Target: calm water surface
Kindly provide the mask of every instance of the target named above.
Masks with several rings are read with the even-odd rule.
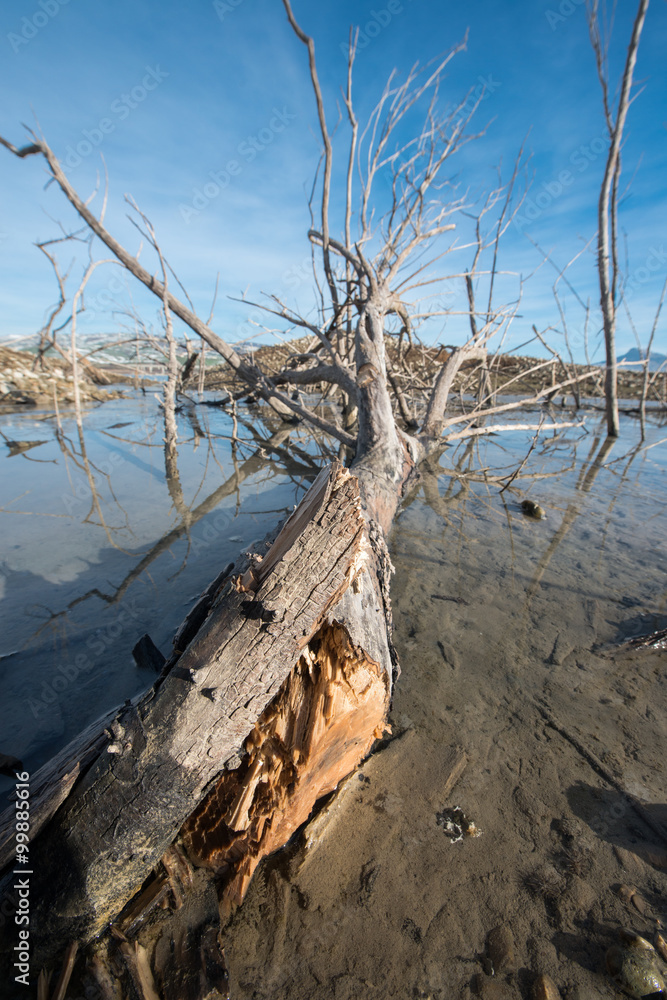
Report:
[[[102,713],[150,686],[156,675],[135,665],[131,650],[145,632],[167,656],[173,634],[200,593],[239,552],[267,533],[297,501],[319,470],[306,432],[280,430],[275,435],[249,414],[239,414],[238,433],[248,443],[232,446],[233,421],[219,408],[203,406],[180,413],[177,468],[166,475],[161,409],[156,394],[110,401],[85,413],[82,438],[72,415],[61,415],[61,431],[55,420],[33,412],[0,415],[0,430],[4,436],[1,479],[0,604],[3,625],[0,643],[0,751],[19,757],[31,773]],[[0,778],[3,791],[11,786],[10,779]]]
[[[220,409],[202,406],[180,413],[177,469],[166,475],[161,415],[157,395],[138,395],[86,411],[82,437],[71,414],[61,414],[61,426],[50,416],[33,412],[0,415],[3,443],[1,488],[0,599],[3,625],[0,643],[0,751],[17,756],[32,772],[103,712],[151,685],[155,674],[136,666],[130,650],[144,632],[168,655],[173,633],[203,588],[243,549],[262,536],[296,503],[315,475],[320,458],[306,431],[265,428],[252,414],[239,415],[238,434],[247,443],[231,445],[232,419]],[[392,536],[399,571],[394,584],[398,641],[414,645],[447,615],[455,622],[457,650],[443,645],[438,655],[460,657],[482,645],[503,643],[508,623],[523,615],[525,635],[535,632],[534,597],[556,593],[574,631],[585,629],[585,597],[603,592],[619,613],[601,629],[600,641],[612,640],[620,622],[649,631],[665,619],[666,497],[664,486],[667,449],[662,428],[651,426],[646,447],[638,447],[638,426],[629,420],[611,452],[604,455],[602,419],[596,415],[581,429],[545,436],[533,449],[518,479],[507,481],[528,450],[532,434],[518,431],[448,448],[402,507]],[[531,522],[520,513],[519,501],[534,496],[547,510],[547,521]],[[488,635],[481,634],[472,609],[484,599]],[[537,626],[553,645],[556,623],[546,619]],[[0,791],[10,790],[11,780],[1,778]],[[543,614],[554,616],[553,600]]]

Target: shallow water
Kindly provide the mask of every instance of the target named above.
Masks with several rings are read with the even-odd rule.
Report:
[[[525,657],[530,651],[563,659],[567,644],[572,649],[594,639],[599,646],[658,628],[667,611],[664,570],[667,551],[667,445],[659,429],[640,447],[635,424],[625,424],[622,437],[610,448],[599,425],[598,434],[569,431],[563,436],[544,437],[518,476],[504,487],[526,448],[528,434],[506,434],[446,452],[434,473],[400,511],[392,535],[394,558],[402,566],[392,593],[399,606],[409,593],[420,609],[419,629],[448,620],[458,641],[479,626],[480,646],[508,657],[508,638]],[[525,497],[539,501],[547,516],[537,521],[523,514],[520,504]],[[596,623],[592,625],[586,602],[599,601]],[[557,651],[553,648],[559,634],[567,632]],[[402,635],[413,626],[398,624]]]
[[[35,411],[0,416],[5,448],[0,503],[0,611],[2,615],[0,747],[34,770],[97,716],[152,683],[152,672],[137,668],[130,651],[144,631],[168,654],[172,634],[201,590],[238,552],[263,536],[299,497],[317,471],[304,434],[290,433],[299,454],[280,447],[257,454],[257,441],[232,453],[230,416],[215,407],[192,408],[179,416],[178,482],[166,480],[159,396],[138,394],[87,410],[84,422],[84,453],[72,413],[63,415],[60,434],[56,422]],[[401,567],[393,586],[398,641],[410,643],[446,620],[454,630],[458,657],[495,648],[508,658],[508,622],[512,629],[511,644],[524,652],[537,643],[541,654],[551,654],[559,621],[536,609],[548,594],[567,618],[570,647],[579,645],[589,627],[585,600],[601,596],[609,605],[598,641],[607,642],[632,627],[650,631],[665,610],[664,578],[667,447],[663,444],[637,451],[637,425],[631,421],[599,470],[595,461],[603,445],[601,417],[589,432],[574,430],[540,441],[519,478],[502,488],[525,453],[530,435],[523,431],[485,438],[446,450],[437,467],[400,510],[393,536],[394,559]],[[546,521],[533,522],[521,513],[518,501],[526,495],[538,499],[548,513]],[[483,631],[472,620],[480,603],[485,607]],[[416,611],[402,611],[407,585]],[[660,428],[653,428],[646,445],[660,441]]]
[[[533,446],[517,478],[510,478],[529,451],[532,435],[522,430],[448,447],[402,504],[391,535],[395,637],[403,672],[395,692],[391,722],[395,739],[346,783],[334,816],[319,823],[308,850],[302,836],[261,866],[243,905],[224,934],[234,997],[309,998],[466,997],[490,927],[505,920],[513,927],[521,966],[574,986],[596,982],[603,965],[605,928],[626,919],[610,886],[627,879],[611,849],[642,850],[653,834],[576,749],[583,746],[651,811],[667,803],[664,651],[629,651],[620,641],[667,626],[667,503],[665,430],[653,425],[642,447],[636,422],[624,421],[622,437],[606,452],[602,419],[595,414],[586,427],[546,435]],[[149,686],[155,674],[135,666],[130,650],[145,631],[167,655],[173,633],[202,589],[243,549],[265,534],[301,496],[321,460],[305,431],[261,429],[256,415],[245,414],[238,433],[252,443],[232,448],[230,416],[204,406],[179,415],[178,477],[166,475],[161,418],[156,397],[139,395],[93,408],[84,416],[84,450],[72,415],[62,415],[62,430],[36,413],[3,415],[0,428],[9,442],[43,442],[27,450],[5,445],[0,506],[2,540],[0,748],[34,770],[102,713]],[[529,894],[522,880],[538,859],[558,863],[557,823],[579,823],[578,843],[591,859],[587,876],[568,881],[558,903]],[[438,818],[450,806],[460,805],[484,834],[452,846]],[[664,920],[667,879],[650,868],[631,876]],[[446,792],[448,771],[458,747],[468,761],[454,793]],[[539,501],[548,517],[534,522],[519,507],[525,496]]]
[[[83,446],[72,414],[62,414],[60,434],[55,421],[33,411],[0,416],[0,428],[5,438],[1,477],[0,610],[2,621],[1,655],[0,750],[19,758],[32,773],[87,725],[110,708],[145,689],[156,678],[152,670],[137,668],[130,651],[144,632],[168,655],[174,632],[199,594],[240,551],[265,535],[299,498],[317,471],[304,436],[292,429],[289,452],[282,434],[258,451],[271,429],[251,427],[258,440],[239,421],[239,431],[251,444],[231,448],[232,419],[218,408],[202,406],[179,415],[178,476],[166,477],[161,412],[156,394],[138,395],[108,402],[84,413]]]
[[[508,435],[485,441],[477,450],[463,446],[441,458],[438,480],[432,479],[401,511],[392,536],[396,578],[393,591],[398,646],[405,652],[417,647],[421,656],[455,673],[470,663],[487,664],[489,674],[499,674],[510,690],[519,688],[525,697],[563,697],[568,720],[589,730],[603,760],[609,753],[604,744],[617,741],[615,708],[638,695],[629,691],[633,683],[631,662],[624,658],[625,640],[667,627],[667,443],[660,428],[640,447],[636,425],[628,423],[609,451],[602,424],[594,434],[542,440],[522,471],[506,490],[493,478],[513,471],[528,437]],[[648,743],[647,755],[636,750],[623,764],[626,789],[652,801],[656,792],[643,792],[656,778],[655,765],[667,748],[665,719],[648,709],[640,741]],[[447,715],[448,726],[474,727],[475,698],[467,698],[463,680],[461,704]],[[521,499],[536,499],[546,512],[546,520],[532,520],[521,511]],[[490,470],[461,478],[465,468]],[[592,684],[588,672],[599,672],[599,683]],[[661,765],[658,782],[667,794]]]

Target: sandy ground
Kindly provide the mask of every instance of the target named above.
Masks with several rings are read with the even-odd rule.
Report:
[[[449,479],[440,480],[441,501],[417,499],[400,517],[393,535],[395,636],[403,669],[392,709],[393,738],[368,760],[299,839],[264,864],[225,936],[232,998],[311,1000],[530,998],[537,974],[547,973],[566,1000],[594,1000],[624,996],[605,970],[605,954],[623,927],[651,938],[660,921],[667,923],[666,652],[618,646],[619,639],[665,627],[665,510],[657,479],[638,478],[619,464],[599,474],[594,490],[583,475],[536,483],[532,492],[547,508],[546,522],[525,519],[515,496],[482,486],[445,493]],[[444,809],[459,806],[483,833],[453,844],[442,826]]]

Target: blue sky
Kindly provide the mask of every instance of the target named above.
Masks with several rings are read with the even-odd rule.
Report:
[[[308,270],[308,195],[321,146],[305,48],[292,34],[281,0],[201,0],[194,4],[152,0],[19,0],[0,9],[1,82],[0,133],[17,144],[25,141],[22,124],[38,123],[81,194],[90,194],[104,158],[110,179],[106,226],[134,252],[140,241],[122,197],[130,193],[153,222],[166,255],[202,316],[208,316],[218,272],[220,285],[212,328],[231,342],[247,337],[255,314],[228,297],[274,291],[307,313],[314,301]],[[463,149],[446,173],[473,207],[496,182],[498,164],[507,180],[521,144],[526,139],[528,196],[501,247],[499,300],[513,301],[523,278],[522,300],[506,345],[516,347],[528,339],[533,322],[540,328],[561,325],[551,289],[556,272],[542,261],[530,238],[563,265],[595,234],[597,197],[604,166],[604,121],[583,3],[576,0],[473,0],[468,5],[422,0],[322,0],[317,4],[294,0],[295,17],[314,39],[330,124],[346,73],[344,50],[350,23],[362,29],[354,81],[358,115],[363,123],[392,68],[402,77],[416,61],[425,62],[469,35],[467,48],[450,63],[441,96],[443,109],[464,99],[469,90],[485,87],[475,121],[485,135]],[[652,0],[634,78],[643,88],[629,112],[623,178],[633,183],[622,204],[623,255],[631,281],[630,307],[639,336],[646,340],[667,270],[667,111],[667,3]],[[73,214],[54,184],[45,189],[44,164],[34,157],[21,162],[0,149],[0,338],[36,332],[57,293],[49,265],[33,244],[73,224]],[[80,327],[89,333],[119,329],[118,311],[134,303],[149,324],[155,320],[158,304],[113,266],[97,271],[89,287],[89,310]],[[580,297],[593,304],[592,335],[598,328],[595,256],[585,251],[570,275]],[[612,79],[622,68],[636,3],[624,0],[616,16],[611,54]],[[424,333],[430,342],[461,343],[468,331],[464,316],[434,319]],[[583,357],[583,313],[571,294],[565,302],[576,356]],[[461,249],[444,258],[443,273],[460,273],[469,265],[473,252]],[[626,319],[620,319],[618,353],[636,343]],[[341,127],[334,171],[344,169],[347,139]],[[460,283],[450,282],[443,304],[460,304]],[[333,196],[332,232],[341,230],[340,201]],[[667,349],[664,318],[653,348]],[[61,258],[65,267],[73,253],[64,247]],[[464,225],[455,238],[466,243]]]

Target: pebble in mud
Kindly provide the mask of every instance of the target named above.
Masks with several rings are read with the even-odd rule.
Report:
[[[658,931],[656,931],[654,937],[654,945],[657,951],[665,962],[667,963],[667,942],[662,934]]]
[[[515,944],[513,935],[509,927],[502,925],[491,930],[487,936],[486,947],[487,954],[492,963],[495,974],[513,971],[515,967]]]
[[[640,936],[626,932],[621,932],[621,944],[612,946],[606,953],[606,964],[609,973],[617,984],[631,997],[642,998],[667,990],[664,980],[659,970],[656,951],[648,941]]]
[[[619,896],[626,905],[632,905],[641,915],[645,915],[648,908],[648,905],[635,887],[626,885],[620,885],[616,891]]]
[[[532,1000],[561,1000],[561,996],[552,979],[548,976],[544,974],[540,974],[534,982],[532,990]]]
[[[535,501],[528,499],[524,499],[521,503],[521,508],[525,515],[537,520],[546,519],[546,513],[542,507]]]

